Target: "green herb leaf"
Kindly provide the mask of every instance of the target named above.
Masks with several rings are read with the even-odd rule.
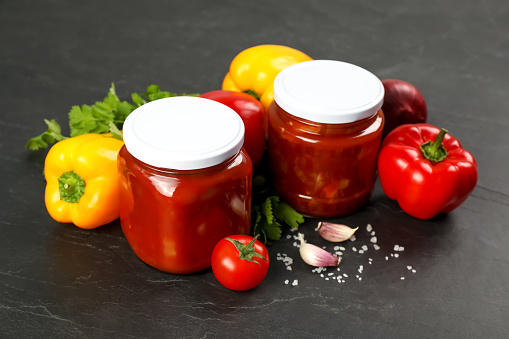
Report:
[[[46,148],[49,144],[53,144],[56,142],[63,140],[67,138],[61,134],[61,128],[59,124],[54,119],[50,120],[44,119],[44,122],[48,125],[48,130],[44,132],[40,135],[32,138],[27,141],[25,148],[31,150],[37,150],[41,148]]]
[[[110,132],[112,133],[112,137],[117,139],[123,141],[123,135],[117,127],[113,122],[109,122]]]
[[[280,202],[273,210],[274,215],[279,219],[283,221],[293,228],[297,228],[301,224],[304,222],[304,217],[289,205],[284,202]]]

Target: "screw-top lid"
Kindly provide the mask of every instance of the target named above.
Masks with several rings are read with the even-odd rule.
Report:
[[[274,100],[281,108],[292,115],[314,122],[336,124],[354,122],[374,115],[382,106],[384,95],[384,88],[382,82],[374,75],[368,71],[358,66],[344,62],[329,60],[314,60],[300,63],[290,66],[279,73],[274,82]]]
[[[157,167],[179,170],[190,170],[210,167],[218,164],[230,158],[239,152],[243,144],[244,138],[244,124],[240,117],[235,111],[223,104],[204,98],[182,96],[160,99],[146,104],[133,111],[127,118],[123,126],[123,134],[125,146],[131,155],[145,163]]]

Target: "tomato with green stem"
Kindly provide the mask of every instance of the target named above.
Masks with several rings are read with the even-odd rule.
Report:
[[[267,249],[257,238],[246,235],[234,235],[224,238],[217,243],[212,254],[211,264],[214,275],[221,284],[229,289],[237,291],[243,291],[251,289],[260,284],[265,277],[267,273],[269,265],[269,257]]]

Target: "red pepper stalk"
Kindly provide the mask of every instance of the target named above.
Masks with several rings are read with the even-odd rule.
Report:
[[[378,163],[379,175],[383,190],[389,198],[396,200],[405,212],[419,219],[430,219],[441,213],[447,213],[455,209],[465,201],[474,189],[477,182],[477,165],[473,156],[463,148],[458,140],[448,134],[446,130],[427,124],[410,124],[400,126],[394,130],[385,138],[381,148]]]

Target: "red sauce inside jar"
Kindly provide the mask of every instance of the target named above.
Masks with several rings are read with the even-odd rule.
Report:
[[[326,217],[347,215],[357,210],[368,201],[372,193],[376,179],[376,166],[380,143],[384,117],[381,111],[369,118],[349,124],[321,124],[291,116],[275,103],[270,106],[269,141],[269,158],[275,188],[284,200],[301,213],[312,216],[322,216]]]
[[[144,262],[163,271],[182,274],[193,273],[210,267],[212,251],[219,240],[232,234],[248,234],[250,230],[250,216],[252,173],[252,162],[242,147],[244,131],[244,126],[239,116],[226,106],[211,100],[200,98],[176,97],[153,101],[140,107],[129,116],[124,124],[124,145],[118,155],[121,206],[120,219],[122,229],[134,253]]]
[[[374,75],[356,66],[340,62],[319,60],[306,62],[291,66],[280,73],[276,78],[274,85],[275,100],[269,108],[268,151],[273,183],[279,195],[296,210],[308,216],[324,217],[343,216],[353,213],[365,204],[371,196],[376,179],[376,166],[384,120],[383,114],[380,109],[383,99],[383,85]]]
[[[215,244],[224,237],[234,234],[248,234],[250,230],[251,176],[251,162],[244,151],[223,163],[207,169],[183,171],[175,171],[151,166],[141,162],[132,156],[124,146],[120,151],[118,160],[121,186],[121,224],[124,233],[133,250],[142,261],[161,270],[174,273],[191,273],[210,267],[210,259]]]

